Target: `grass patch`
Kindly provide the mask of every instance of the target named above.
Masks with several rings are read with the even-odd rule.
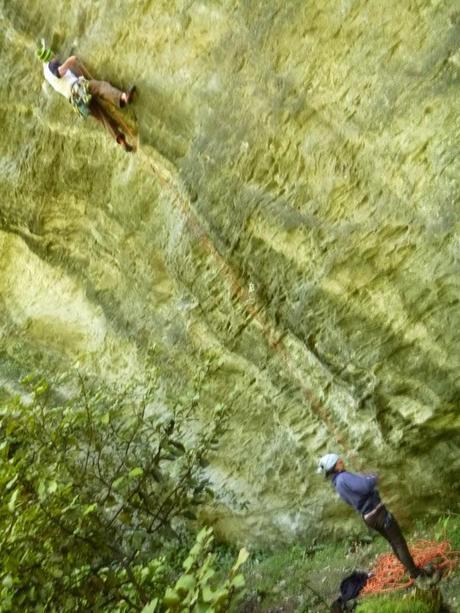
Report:
[[[245,568],[246,583],[248,588],[247,599],[247,608],[241,607],[241,611],[298,611],[327,610],[330,603],[337,597],[340,581],[355,568],[369,568],[376,556],[386,548],[380,539],[369,540],[366,536],[363,541],[353,538],[334,543],[327,543],[318,547],[296,546],[268,554],[254,554]]]
[[[273,552],[253,552],[244,570],[247,588],[245,600],[238,606],[238,612],[247,613],[271,612],[284,613],[308,613],[328,611],[331,603],[339,594],[339,587],[341,580],[355,569],[370,570],[376,557],[381,553],[391,551],[390,545],[381,536],[364,533],[338,542],[325,543],[315,547],[297,544],[289,548]],[[409,598],[408,593],[400,593],[383,597],[369,597],[361,601],[359,611],[363,613],[399,613],[426,613],[436,611],[432,602],[428,603],[421,599]],[[429,524],[418,523],[415,532],[406,534],[409,541],[421,539],[434,540],[450,540],[454,550],[460,549],[460,515],[451,514]],[[442,582],[443,592],[449,602],[457,589],[455,583],[458,571],[451,578]]]
[[[412,597],[404,598],[399,595],[393,596],[378,596],[366,599],[356,608],[356,613],[434,613],[438,608],[433,608],[433,602]]]

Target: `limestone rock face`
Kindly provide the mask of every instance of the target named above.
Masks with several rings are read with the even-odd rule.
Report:
[[[452,509],[458,496],[460,371],[459,75],[460,4],[451,0],[353,0],[150,2],[37,1],[0,1],[0,72],[2,80],[0,159],[0,380],[5,389],[13,389],[21,375],[37,368],[51,373],[74,369],[115,387],[135,380],[140,388],[154,375],[158,388],[158,412],[195,397],[196,418],[204,422],[216,404],[223,403],[230,425],[208,470],[222,497],[220,510],[202,510],[228,539],[258,542],[307,538],[321,530],[357,529],[359,520],[314,472],[317,456],[332,450],[342,453],[352,469],[379,471],[381,491],[401,520]],[[139,152],[127,156],[92,119],[79,121],[66,100],[42,84],[42,71],[33,51],[43,35],[62,58],[76,52],[96,75],[123,87],[136,82],[140,96],[127,116],[139,126]]]

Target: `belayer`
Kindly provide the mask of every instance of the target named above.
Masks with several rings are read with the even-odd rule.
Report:
[[[330,479],[338,494],[345,502],[355,508],[361,515],[366,525],[378,532],[389,542],[396,556],[408,571],[411,578],[414,578],[421,588],[432,574],[432,569],[417,567],[408,548],[406,541],[395,518],[385,507],[376,488],[377,482],[377,477],[373,475],[364,475],[354,474],[346,471],[344,462],[336,453],[329,453],[320,458],[317,472],[323,474]],[[436,581],[438,577],[433,576],[432,582]]]
[[[68,99],[82,118],[92,116],[104,126],[117,142],[129,153],[134,148],[126,141],[126,137],[115,120],[105,111],[100,101],[106,101],[121,109],[132,101],[135,90],[134,86],[125,92],[118,89],[108,82],[93,79],[76,56],[71,56],[63,62],[59,61],[52,50],[46,47],[43,39],[41,46],[37,51],[37,56],[43,63],[43,71],[46,81],[59,93]]]

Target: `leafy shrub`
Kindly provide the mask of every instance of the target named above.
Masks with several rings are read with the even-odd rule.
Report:
[[[216,613],[227,611],[232,601],[235,602],[236,598],[244,587],[245,583],[244,576],[238,571],[249,555],[246,549],[241,549],[238,557],[231,569],[226,579],[220,581],[218,585],[213,585],[212,581],[216,574],[215,564],[216,556],[212,551],[213,538],[212,529],[203,528],[196,537],[196,542],[183,564],[184,573],[179,578],[173,587],[168,587],[163,599],[156,598],[144,608],[143,613],[154,613],[161,610],[165,610],[172,613],[189,611],[193,613]]]
[[[187,519],[193,519],[195,507],[212,495],[202,469],[207,453],[222,430],[224,421],[222,406],[204,431],[185,437],[192,427],[188,408],[177,408],[171,418],[163,422],[145,412],[151,398],[133,401],[129,390],[115,398],[105,390],[87,390],[82,380],[80,395],[59,403],[46,382],[27,380],[32,396],[31,404],[15,398],[0,406],[0,610],[5,611],[51,610],[63,612],[81,610],[114,611],[140,610],[154,599],[164,608],[163,595],[175,572],[185,540]],[[200,551],[209,551],[211,535],[201,532]],[[206,584],[195,565],[195,577],[202,587]]]

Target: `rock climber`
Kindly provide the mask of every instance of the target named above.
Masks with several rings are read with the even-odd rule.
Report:
[[[135,90],[134,86],[125,92],[118,89],[108,82],[93,79],[79,59],[73,55],[63,62],[60,62],[51,49],[47,48],[43,39],[41,46],[37,51],[37,56],[43,63],[43,71],[46,81],[59,93],[68,99],[76,111],[84,118],[90,115],[100,122],[123,148],[129,153],[134,148],[126,141],[126,137],[116,122],[104,109],[100,102],[102,100],[110,103],[121,109],[132,102]]]
[[[436,582],[439,578],[432,567],[423,568],[417,567],[408,548],[406,541],[395,518],[385,507],[376,488],[378,478],[373,475],[364,475],[354,474],[346,471],[343,459],[335,453],[329,453],[320,458],[317,472],[323,474],[330,479],[340,497],[348,504],[353,507],[361,514],[366,525],[378,532],[389,542],[396,556],[405,567],[411,576],[421,587],[430,582]]]

